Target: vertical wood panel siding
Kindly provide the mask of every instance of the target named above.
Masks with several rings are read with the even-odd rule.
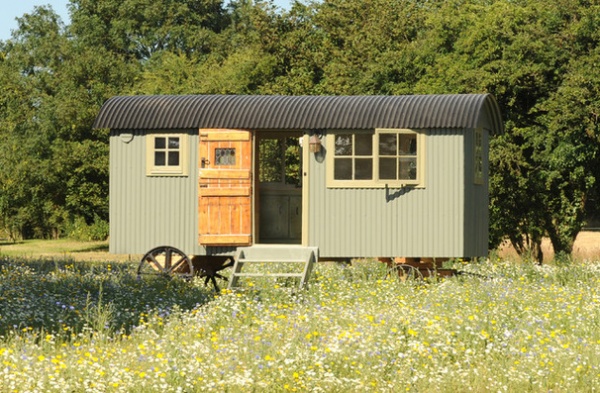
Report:
[[[325,162],[319,163],[311,154],[310,163],[310,180],[309,245],[318,247],[322,257],[376,257],[383,256],[426,257],[453,257],[464,256],[464,166],[464,153],[463,130],[430,130],[426,139],[426,173],[425,188],[400,190],[391,188],[390,193],[400,191],[401,195],[390,201],[386,201],[386,189],[355,189],[327,188]]]
[[[145,132],[135,132],[132,142],[125,143],[116,131],[111,133],[110,148],[110,237],[109,248],[112,253],[142,254],[157,246],[166,245],[174,246],[189,254],[202,254],[205,250],[197,245],[197,159],[198,138],[197,133],[189,133],[188,154],[190,168],[188,177],[148,177],[145,170],[146,154]]]

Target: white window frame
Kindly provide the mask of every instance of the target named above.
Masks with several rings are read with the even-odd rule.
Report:
[[[189,175],[189,135],[182,133],[164,133],[156,134],[152,133],[147,135],[146,140],[146,176],[180,176],[184,177]],[[155,140],[158,138],[170,138],[176,137],[179,138],[179,148],[177,149],[179,153],[179,165],[168,165],[168,161],[164,166],[155,165]],[[169,148],[168,147],[164,150],[168,152]]]
[[[373,179],[369,180],[340,180],[334,179],[335,143],[335,136],[341,134],[352,135],[370,133],[367,130],[350,130],[330,131],[326,137],[326,144],[327,152],[326,157],[327,171],[327,187],[330,188],[399,188],[408,186],[416,188],[425,188],[425,153],[426,133],[422,130],[381,128],[370,132],[373,139],[372,143],[373,149],[371,157],[373,161]],[[417,174],[416,179],[402,179],[398,180],[384,179],[379,179],[379,139],[381,134],[415,134],[417,138]],[[347,157],[370,157],[368,156],[358,156],[354,155]]]

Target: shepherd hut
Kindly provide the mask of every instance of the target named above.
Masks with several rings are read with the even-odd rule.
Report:
[[[260,249],[283,253],[292,248],[309,248],[321,259],[342,259],[367,257],[446,258],[468,258],[486,256],[488,248],[488,152],[490,135],[501,132],[503,125],[499,108],[493,96],[488,94],[462,94],[458,95],[352,96],[271,96],[201,95],[116,96],[103,105],[93,127],[110,129],[110,253],[141,253],[160,245],[169,245],[191,255],[233,255],[241,249]]]

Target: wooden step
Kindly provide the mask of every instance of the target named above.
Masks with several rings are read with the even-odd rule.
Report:
[[[292,260],[272,259],[241,259],[240,258],[239,263],[289,263],[306,263],[306,260]]]
[[[318,259],[318,249],[313,247],[304,247],[292,245],[278,245],[274,246],[256,245],[258,246],[245,247],[239,248],[236,256],[232,274],[229,283],[229,290],[236,287],[240,278],[257,277],[282,277],[295,278],[299,279],[299,288],[305,288],[314,264]],[[258,265],[260,264],[283,265],[281,266],[290,265],[296,266],[303,264],[302,272],[296,272],[292,273],[288,272],[274,273],[270,272],[262,273],[246,273],[242,272],[242,267],[250,265]]]
[[[236,273],[237,278],[238,277],[303,277],[305,273]]]

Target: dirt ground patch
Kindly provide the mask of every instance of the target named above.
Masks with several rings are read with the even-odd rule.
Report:
[[[583,231],[578,234],[574,244],[573,257],[578,260],[600,260],[600,232]],[[545,238],[542,242],[542,249],[544,256],[544,262],[550,262],[554,257],[554,251],[549,239]],[[514,258],[518,258],[518,257],[513,247],[507,242],[500,248],[499,253],[500,257]]]

